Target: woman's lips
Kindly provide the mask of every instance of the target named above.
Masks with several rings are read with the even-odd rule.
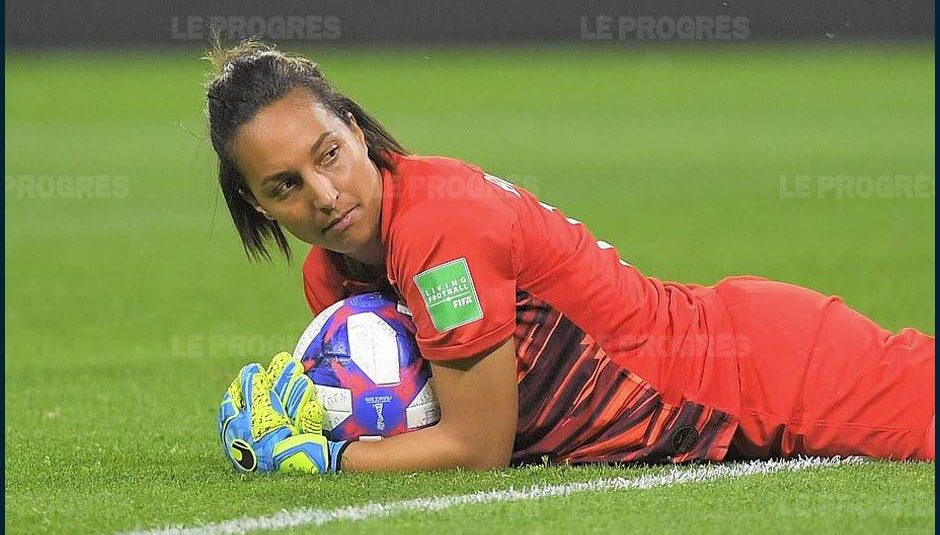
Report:
[[[324,233],[330,231],[334,231],[340,233],[349,228],[353,222],[355,213],[358,207],[359,206],[355,206],[345,213],[341,218],[324,229]]]

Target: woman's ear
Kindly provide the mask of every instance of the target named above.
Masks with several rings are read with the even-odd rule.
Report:
[[[259,205],[257,201],[251,193],[241,188],[238,189],[238,194],[259,213],[269,220],[274,221],[274,218],[263,208]]]

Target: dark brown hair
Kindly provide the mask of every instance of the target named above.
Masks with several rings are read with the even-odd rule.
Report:
[[[248,192],[248,188],[231,155],[231,144],[239,128],[250,120],[264,107],[278,100],[294,88],[304,88],[310,91],[313,97],[344,122],[350,125],[349,114],[353,117],[364,134],[369,157],[380,170],[395,170],[388,153],[408,154],[406,149],[373,118],[351,99],[335,89],[323,76],[315,63],[303,57],[285,54],[268,45],[250,40],[225,50],[217,39],[207,57],[215,68],[206,86],[207,116],[212,146],[218,157],[218,178],[221,190],[248,257],[252,260],[271,259],[265,243],[272,239],[289,262],[291,255],[289,245],[279,225],[260,214],[240,195],[240,190]]]

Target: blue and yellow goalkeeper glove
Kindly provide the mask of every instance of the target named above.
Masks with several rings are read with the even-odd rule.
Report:
[[[337,472],[341,455],[347,442],[329,442],[322,434],[323,410],[316,397],[314,385],[304,373],[300,361],[283,352],[275,356],[267,372],[257,363],[249,364],[242,369],[223,397],[218,418],[218,425],[224,453],[237,469],[248,472],[286,470],[316,473]]]

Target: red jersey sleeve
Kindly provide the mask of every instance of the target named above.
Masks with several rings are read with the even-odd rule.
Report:
[[[428,202],[413,206],[398,218],[388,260],[389,279],[398,289],[412,312],[417,331],[416,339],[423,356],[430,360],[444,360],[470,357],[492,348],[512,335],[515,327],[515,301],[517,270],[514,260],[514,239],[518,230],[515,215],[495,196],[458,203],[442,200],[438,203]]]

